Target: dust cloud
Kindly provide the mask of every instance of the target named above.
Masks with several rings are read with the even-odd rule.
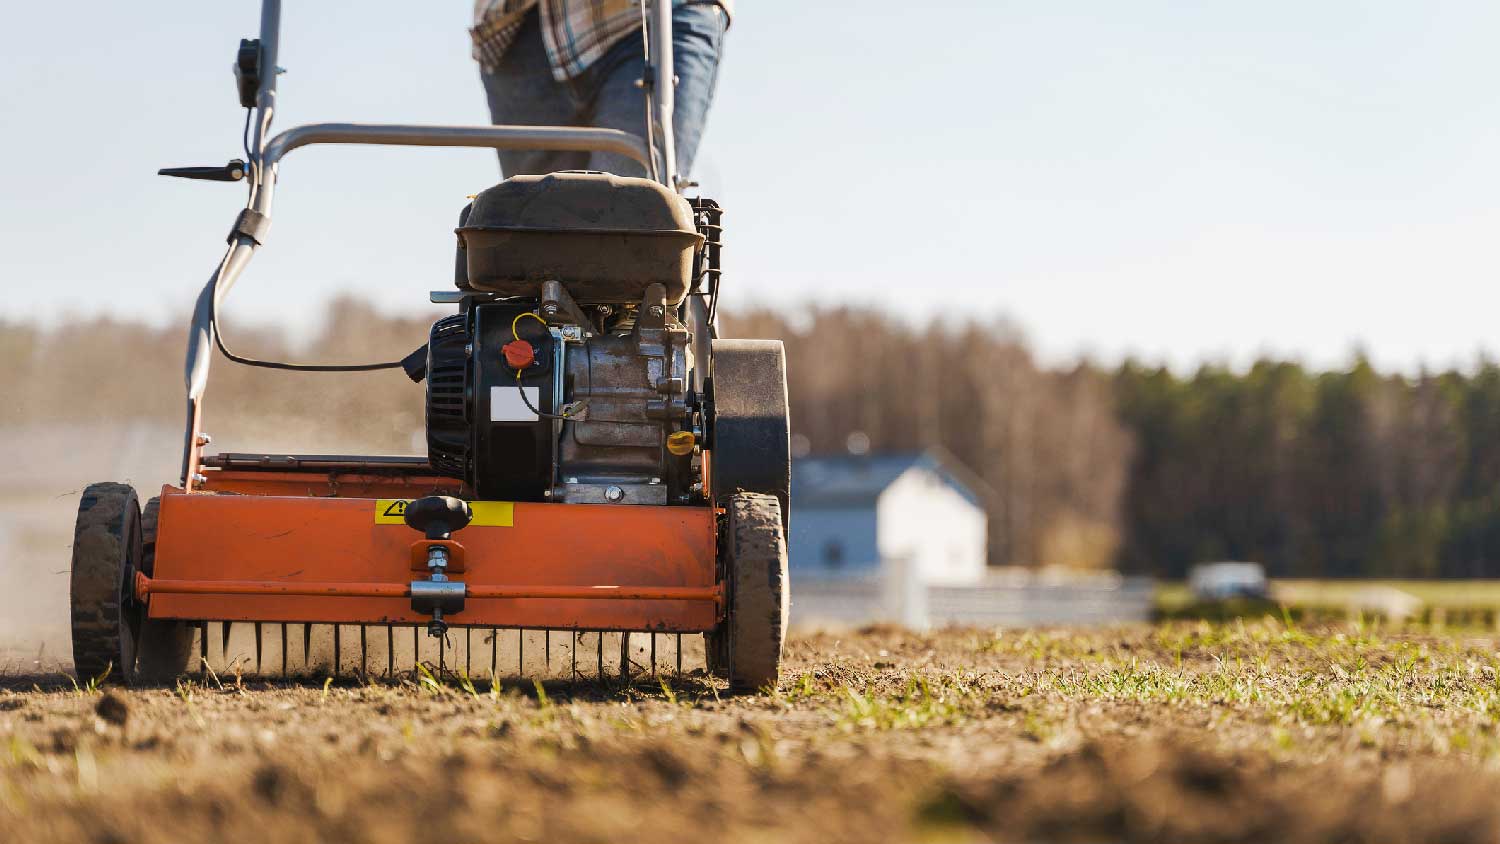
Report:
[[[0,672],[57,671],[71,664],[68,597],[73,523],[83,488],[97,481],[132,483],[143,503],[178,478],[183,436],[184,402],[181,372],[185,333],[180,327],[160,328],[102,319],[59,327],[0,322],[0,351],[8,359],[0,380],[7,401],[0,403],[0,658]],[[289,373],[243,367],[215,357],[203,425],[215,437],[210,451],[397,454],[422,454],[423,390],[398,371],[353,374]],[[320,333],[295,349],[274,329],[250,327],[237,332],[244,352],[258,356],[342,363],[399,359],[426,340],[427,320],[388,318],[353,300],[334,301]]]

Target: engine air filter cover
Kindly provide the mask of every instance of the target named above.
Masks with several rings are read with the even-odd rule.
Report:
[[[589,171],[565,171],[551,174],[515,176],[476,195],[465,222],[456,231],[467,256],[467,285],[472,289],[507,296],[536,296],[541,281],[552,279],[562,282],[577,301],[588,303],[619,303],[639,301],[648,285],[656,281],[665,285],[668,304],[676,305],[686,295],[693,273],[694,259],[705,238],[696,229],[692,208],[685,199],[653,180]]]

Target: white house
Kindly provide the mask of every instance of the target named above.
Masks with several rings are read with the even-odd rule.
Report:
[[[885,561],[900,560],[914,568],[913,577],[923,584],[942,586],[978,583],[985,577],[987,552],[987,519],[981,496],[985,494],[983,484],[946,454],[936,450],[924,452],[802,457],[794,462],[789,560],[794,585],[799,578],[830,579],[876,575]]]

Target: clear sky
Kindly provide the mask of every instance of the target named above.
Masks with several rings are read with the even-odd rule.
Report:
[[[1342,365],[1357,345],[1383,365],[1405,369],[1472,362],[1481,351],[1500,356],[1500,48],[1500,5],[1491,0],[1363,0],[956,2],[741,0],[696,176],[727,208],[727,306],[760,303],[794,309],[809,301],[869,303],[926,319],[1012,318],[1049,360],[1133,354],[1187,368],[1204,359],[1244,363],[1263,351],[1295,356],[1317,366]],[[158,166],[220,163],[238,155],[241,120],[229,67],[238,38],[256,35],[258,7],[251,1],[15,4],[9,13],[0,87],[0,265],[6,318],[106,311],[160,322],[184,317],[243,198],[242,187],[157,178]],[[331,294],[356,290],[387,310],[428,308],[425,292],[451,283],[452,226],[464,199],[499,175],[489,152],[321,147],[294,151],[283,166],[272,235],[229,301],[230,319],[306,326]],[[286,0],[278,128],[324,120],[480,123],[487,118],[465,31],[470,3]]]

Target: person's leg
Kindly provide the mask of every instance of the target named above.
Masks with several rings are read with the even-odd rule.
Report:
[[[553,79],[536,13],[533,9],[493,73],[480,69],[492,120],[496,124],[567,126],[581,125],[580,112],[570,85]],[[498,157],[505,177],[523,174],[543,174],[560,170],[586,168],[589,153],[540,150],[501,150]]]
[[[712,101],[727,21],[722,10],[713,3],[694,3],[673,9],[673,59],[678,82],[675,92],[673,124],[678,172],[683,178],[689,175]],[[644,92],[634,84],[641,78],[644,65],[642,40],[638,32],[611,49],[592,69],[584,81],[595,89],[590,125],[618,129],[646,137],[646,105]],[[645,175],[645,169],[634,160],[612,153],[598,152],[590,157],[588,168],[623,175]]]

